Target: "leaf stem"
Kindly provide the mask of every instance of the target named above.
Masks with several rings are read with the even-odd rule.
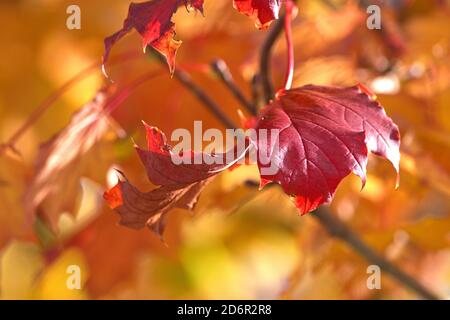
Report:
[[[274,22],[261,48],[259,64],[259,71],[261,78],[262,88],[263,90],[265,103],[269,103],[274,97],[274,88],[272,82],[271,69],[270,67],[272,51],[274,45],[281,34],[285,28],[287,10],[289,10],[289,5],[295,6],[298,0],[290,0],[286,2],[286,12],[280,15],[279,19]],[[292,55],[293,58],[293,52]]]
[[[159,70],[150,71],[140,76],[132,81],[115,94],[108,102],[105,107],[104,110],[105,115],[109,115],[128,98],[131,93],[140,86],[146,82],[153,79],[158,76],[161,76],[165,74],[164,70],[157,69]]]
[[[293,79],[294,73],[294,49],[292,35],[292,29],[291,27],[293,12],[295,8],[295,4],[289,0],[285,2],[285,6],[286,10],[284,18],[284,28],[286,40],[287,48],[287,67],[285,75],[284,86],[284,90],[289,90],[292,86]]]

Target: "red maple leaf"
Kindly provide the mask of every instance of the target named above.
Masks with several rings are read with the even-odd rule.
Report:
[[[240,151],[236,148],[226,153],[210,154],[189,151],[184,154],[173,154],[164,133],[155,127],[144,124],[146,129],[148,150],[144,150],[136,145],[136,149],[146,169],[148,178],[152,183],[161,186],[149,192],[141,192],[130,183],[123,173],[119,172],[122,179],[116,186],[104,193],[104,197],[110,207],[116,210],[121,217],[121,224],[132,228],[139,229],[146,226],[160,236],[164,230],[164,219],[167,212],[174,208],[193,209],[201,191],[211,180],[214,176],[237,163],[249,151],[250,145],[246,143],[245,148]],[[194,159],[200,159],[197,164]],[[206,157],[210,160],[205,161]]]
[[[279,14],[281,5],[281,0],[233,0],[233,4],[236,9],[247,16],[254,17],[256,21],[256,25],[260,28],[268,27],[273,20],[278,19]]]
[[[275,165],[278,170],[273,174],[263,174],[264,165],[258,160],[261,176],[261,186],[272,181],[280,184],[286,193],[294,197],[301,214],[315,210],[320,204],[330,202],[340,181],[351,172],[361,177],[364,186],[366,175],[367,151],[371,151],[390,160],[398,173],[400,155],[399,151],[400,137],[398,128],[385,113],[381,105],[374,99],[374,95],[362,85],[344,88],[308,85],[300,88],[280,92],[275,101],[268,105],[262,113],[256,125],[256,129],[279,129],[279,146],[275,145],[276,139],[257,139],[259,154],[267,155],[271,160],[270,165]]]
[[[184,5],[188,8],[193,8],[203,13],[203,0],[154,0],[141,3],[131,3],[129,7],[128,15],[124,22],[122,29],[118,31],[104,40],[105,46],[105,52],[103,58],[103,69],[107,61],[111,48],[118,41],[131,31],[133,28],[139,32],[143,40],[143,47],[144,51],[149,44],[166,58],[170,71],[173,72],[175,67],[175,57],[177,50],[181,44],[181,41],[175,40],[175,25],[171,20],[173,15],[177,10],[179,6]]]

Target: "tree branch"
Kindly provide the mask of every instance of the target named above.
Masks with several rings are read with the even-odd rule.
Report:
[[[185,71],[179,69],[181,68],[177,68],[174,72],[173,76],[190,91],[197,97],[197,99],[205,105],[211,113],[213,113],[216,117],[225,127],[230,128],[237,128],[236,124],[223,112],[221,108],[213,99],[208,96],[204,90],[193,81],[190,75]]]
[[[402,284],[415,292],[420,296],[426,299],[436,300],[440,298],[395,265],[376,252],[371,248],[350,228],[344,223],[337,218],[333,216],[331,212],[327,208],[322,206],[310,214],[325,228],[330,235],[341,240],[349,246],[361,256],[369,262],[380,267],[384,271],[390,275]],[[252,180],[245,181],[245,185],[250,188],[259,188],[259,182]],[[266,186],[267,189],[278,185],[275,184],[270,184]]]
[[[271,61],[272,49],[275,43],[283,31],[285,27],[286,13],[280,15],[279,19],[274,22],[272,27],[262,46],[260,54],[259,69],[263,90],[264,95],[265,103],[267,103],[274,98],[274,88],[272,82],[270,63]],[[291,0],[293,4],[296,4],[298,0]]]
[[[200,86],[195,83],[189,73],[178,67],[174,70],[173,77],[180,82],[183,86],[194,94],[197,98],[226,128],[237,128],[236,124],[225,114],[220,106],[209,96],[206,93]],[[152,47],[148,46],[146,51],[152,53],[165,68],[166,66],[166,62],[163,56],[154,49]]]
[[[233,79],[232,75],[228,67],[225,62],[221,59],[217,59],[212,62],[211,65],[213,71],[222,81],[230,91],[243,106],[253,115],[257,115],[257,109],[255,105],[250,101],[246,98],[240,89],[235,83]]]
[[[328,232],[332,236],[337,238],[344,242],[369,262],[378,266],[384,271],[389,274],[405,286],[417,293],[419,295],[426,299],[439,299],[439,297],[430,291],[412,277],[407,274],[391,262],[386,259],[381,255],[377,253],[361,240],[361,238],[340,220],[332,215],[326,208],[322,207],[311,213]]]

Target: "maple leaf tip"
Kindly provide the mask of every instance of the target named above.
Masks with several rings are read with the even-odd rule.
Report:
[[[123,197],[121,189],[119,184],[117,184],[117,185],[103,193],[103,197],[107,202],[109,206],[113,209],[115,209],[123,205]]]
[[[127,177],[125,175],[120,169],[114,168],[114,169],[116,172],[119,183],[120,182],[128,181]]]
[[[159,240],[164,247],[169,248],[169,246],[167,242],[164,238],[163,233],[157,231],[152,229],[150,226],[149,228],[155,235]]]
[[[361,185],[360,192],[363,191],[364,187],[365,189],[366,181],[366,177],[365,175],[362,179],[361,177]]]
[[[109,77],[107,73],[105,64],[103,62],[101,68],[102,73],[106,79],[110,80],[112,83],[112,81]]]
[[[366,94],[370,100],[375,101],[377,100],[377,95],[369,88],[365,85],[361,83],[358,83],[357,86],[359,92],[362,93]]]
[[[395,190],[398,190],[400,186],[400,175],[398,172],[397,174],[395,186]]]
[[[134,148],[137,148],[135,149],[139,148],[139,147],[135,141],[134,138],[130,137],[132,138],[130,138]]]
[[[20,160],[24,160],[23,154],[11,143],[10,142],[6,143],[0,144],[0,155],[3,155],[4,153],[13,158]]]
[[[248,120],[241,109],[238,109],[237,112],[240,122],[242,127],[244,127],[244,125]]]
[[[260,191],[268,184],[271,182],[271,181],[262,177],[260,179],[260,183],[258,189]]]

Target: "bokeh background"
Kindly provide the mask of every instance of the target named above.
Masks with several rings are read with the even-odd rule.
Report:
[[[144,190],[152,188],[133,149],[132,137],[139,145],[145,143],[141,119],[168,132],[178,128],[193,128],[193,120],[202,120],[204,127],[224,128],[192,95],[166,73],[135,88],[109,119],[112,125],[86,150],[79,153],[67,167],[54,165],[42,186],[52,190],[33,210],[34,220],[26,214],[31,186],[39,173],[40,147],[68,125],[73,114],[85,105],[106,82],[98,67],[103,51],[103,38],[120,29],[129,4],[128,0],[65,1],[61,0],[1,0],[0,8],[0,142],[6,142],[23,125],[46,98],[83,70],[90,68],[44,112],[38,112],[38,117],[15,143],[16,151],[5,147],[0,155],[0,297],[4,299],[176,299],[180,298],[299,299],[413,299],[418,297],[394,279],[382,273],[382,290],[369,290],[366,285],[368,262],[351,250],[346,244],[331,238],[312,216],[299,217],[292,201],[276,187],[259,192],[246,182],[259,180],[255,166],[243,166],[220,175],[203,193],[194,215],[181,209],[171,212],[163,242],[147,230],[134,231],[118,225],[119,217],[105,205],[101,193],[115,182],[114,168],[121,168],[132,181]],[[399,126],[402,134],[401,185],[395,190],[395,174],[388,162],[376,157],[369,158],[367,186],[361,192],[359,179],[350,175],[340,186],[330,209],[372,247],[433,291],[447,299],[450,294],[450,1],[402,0],[383,1],[381,30],[367,30],[365,6],[376,1],[300,0],[300,9],[293,28],[296,57],[295,86],[306,84],[348,85],[363,82],[374,90],[387,112]],[[183,40],[176,63],[190,69],[195,80],[237,121],[239,104],[205,65],[216,58],[224,59],[233,73],[235,80],[247,96],[252,96],[250,81],[257,70],[260,46],[268,32],[256,30],[252,21],[234,10],[230,0],[208,0],[205,5],[205,17],[180,9],[175,17],[178,38]],[[107,69],[119,89],[143,74],[162,67],[156,61],[141,54],[141,39],[133,32],[113,48],[112,58],[132,52],[131,59],[120,59]],[[272,62],[275,85],[280,87],[285,65],[285,45],[281,38],[275,48]],[[81,267],[82,290],[69,290],[66,285],[68,265],[77,265]],[[73,3],[81,7],[81,30],[68,30],[66,8]],[[53,226],[44,218],[49,211],[58,213]]]

